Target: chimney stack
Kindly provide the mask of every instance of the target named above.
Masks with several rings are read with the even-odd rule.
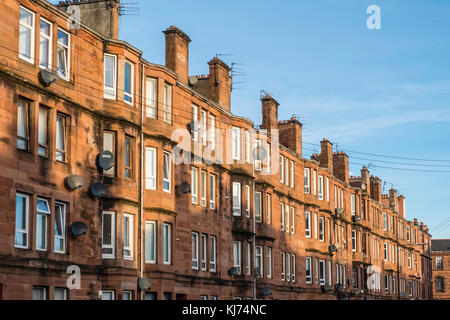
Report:
[[[370,195],[370,189],[371,191],[370,184],[370,173],[366,167],[364,165],[363,168],[361,170],[361,183],[365,185],[365,190],[362,191],[365,192]]]
[[[172,26],[162,32],[165,34],[166,42],[166,52],[165,50],[166,67],[171,70],[178,74],[178,80],[184,84],[188,86],[188,75],[189,53],[189,44],[191,41],[189,37],[181,30],[174,26]]]
[[[333,158],[333,174],[334,176],[348,184],[349,182],[349,167],[348,156],[344,153],[346,152],[337,152],[339,153],[334,153]]]
[[[321,141],[321,147],[320,162],[320,166],[329,169],[333,174],[333,144],[329,141],[327,139],[323,139],[323,141]]]
[[[406,205],[405,201],[405,197],[402,195],[401,194],[398,198],[398,204],[399,210],[398,208],[399,216],[401,216],[401,217],[406,219],[405,205]]]
[[[300,155],[302,154],[302,125],[296,118],[292,118],[288,121],[281,121],[278,123],[279,135],[279,139],[280,143]],[[264,111],[264,106],[263,109]],[[264,112],[263,115],[264,117]]]
[[[377,177],[371,177],[370,182],[371,195],[372,199],[377,200],[375,201],[381,202],[382,196],[381,180]]]
[[[230,111],[231,95],[231,84],[232,80],[230,74],[231,68],[221,60],[215,57],[209,62],[208,61],[210,72],[209,76],[210,82],[209,86],[210,88],[210,98],[221,106],[224,110]]]
[[[397,191],[395,189],[391,188],[389,191],[389,205],[390,207],[393,211],[398,212],[397,194]]]
[[[278,109],[279,103],[273,98],[269,95],[267,95],[261,99],[262,105],[262,122],[261,129],[265,129],[269,132],[273,129],[278,129]]]
[[[82,23],[103,36],[112,39],[119,39],[119,10],[120,0],[106,0],[100,1],[75,0],[71,1],[60,1],[58,5],[56,5],[59,9],[67,13],[68,6],[76,5],[80,12],[80,19]]]

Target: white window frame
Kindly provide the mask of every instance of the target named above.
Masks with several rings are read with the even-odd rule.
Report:
[[[154,119],[158,119],[158,79],[156,78],[150,77],[146,77],[146,117]]]
[[[310,172],[310,168],[305,168],[304,171],[304,193],[306,193],[310,194],[311,193],[311,189]]]
[[[318,220],[319,228],[319,241],[324,242],[325,240],[325,222],[324,217],[320,216],[319,216]]]
[[[107,54],[105,52],[104,57],[104,99],[116,100],[117,96],[117,55]],[[110,87],[106,85],[107,80],[106,65],[106,59],[108,58],[112,58],[113,60],[113,70],[112,77],[113,87]]]
[[[268,194],[266,196],[267,203],[266,218],[266,222],[267,224],[271,224],[271,196],[272,195]]]
[[[130,91],[132,92],[126,92],[125,85],[126,79],[124,78],[124,102],[130,105],[134,105],[134,64],[131,62],[127,60],[126,60],[124,64],[124,76],[125,78],[125,71],[126,65],[129,65],[130,67]],[[132,101],[127,101],[127,98],[131,100]]]
[[[202,271],[207,271],[207,243],[208,243],[206,234],[201,234],[201,239],[200,258],[200,266]]]
[[[357,238],[356,234],[357,234],[356,230],[352,230],[352,251],[355,252],[357,251]]]
[[[313,195],[317,195],[317,171],[315,170],[313,170]]]
[[[198,169],[195,167],[191,167],[191,202],[194,204],[198,204],[198,180]]]
[[[283,183],[284,183],[284,158],[281,154],[280,156],[280,182]]]
[[[294,234],[295,234],[295,207],[291,206],[291,233]]]
[[[232,192],[233,216],[241,216],[241,209],[242,205],[241,196],[242,196],[241,191],[241,183],[239,182],[233,182],[232,185]]]
[[[211,244],[210,251],[210,258],[209,271],[212,272],[216,272],[217,266],[217,261],[216,263],[217,257],[216,259],[217,253],[217,238],[214,236],[210,236],[210,246]]]
[[[280,214],[281,222],[280,220],[281,224],[280,229],[282,231],[284,231],[285,219],[285,209],[284,207],[285,205],[282,201],[280,204]]]
[[[145,263],[156,264],[157,254],[157,225],[156,221],[146,221],[145,224],[145,245],[146,249],[145,254]],[[147,255],[147,248],[150,247],[150,243],[153,243],[153,259]],[[150,227],[148,226],[153,226],[153,235],[150,231]],[[152,238],[151,240],[147,237],[149,233]]]
[[[286,281],[286,269],[285,256],[285,252],[281,252],[281,262],[282,266],[281,273],[281,281]]]
[[[383,230],[387,231],[387,213],[385,212],[383,212],[383,217],[382,215],[383,219]]]
[[[112,249],[112,253],[110,254],[106,254],[102,253],[102,258],[105,259],[115,259],[116,235],[116,227],[115,229],[116,223],[116,218],[115,220],[116,213],[113,211],[103,211],[102,216],[102,249]],[[110,215],[111,217],[111,244],[105,244],[104,241],[103,237],[104,229],[104,216],[106,215]]]
[[[31,14],[32,18],[32,25],[29,25],[21,22],[19,16],[19,58],[28,62],[32,64],[34,64],[35,51],[35,13],[29,10],[22,6],[20,6],[20,10],[23,10]],[[20,53],[20,27],[27,28],[25,29],[30,30],[31,34],[30,41],[30,57],[28,57]]]
[[[259,263],[260,267],[260,273],[259,277],[261,278],[264,277],[264,266],[263,251],[263,247],[261,246],[255,246],[255,269],[258,265]]]
[[[314,238],[317,239],[318,239],[318,217],[317,213],[314,213]]]
[[[291,280],[294,284],[296,280],[296,256],[293,254],[291,254],[292,261],[291,270]]]
[[[384,246],[384,261],[388,261],[389,254],[388,253],[388,245],[385,241]]]
[[[163,223],[163,264],[166,265],[171,265],[172,257],[172,247],[171,249],[172,243],[172,225],[168,223]],[[167,260],[165,257],[165,245],[167,241]]]
[[[309,212],[305,212],[305,234],[306,238],[311,238],[311,213]]]
[[[286,233],[289,233],[290,231],[290,211],[289,207],[290,208],[288,204],[286,204],[285,207],[285,213],[286,217],[285,219],[286,225],[285,229]]]
[[[39,43],[39,67],[42,69],[51,69],[52,67],[52,52],[53,40],[52,42],[53,36],[53,24],[47,20],[41,17],[39,22],[43,22],[49,25],[49,35],[47,35],[41,32],[41,30],[39,34],[41,39],[41,37],[48,41],[48,56],[46,57],[48,60],[48,64],[47,66],[43,65],[42,64],[43,61],[41,55],[41,41]],[[40,29],[40,24],[39,27]]]
[[[314,276],[315,282],[317,285],[319,282],[319,260],[318,258],[314,258],[315,264],[315,272]]]
[[[251,161],[251,136],[250,131],[246,130],[245,133],[245,159],[246,163],[250,163]]]
[[[323,175],[319,175],[318,178],[318,199],[320,200],[324,200],[324,179]]]
[[[272,277],[272,247],[267,247],[267,276],[270,280]]]
[[[311,257],[306,257],[305,260],[305,272],[306,282],[307,284],[311,284],[312,282],[312,261]],[[308,272],[309,270],[309,274],[308,276]]]
[[[326,201],[329,202],[330,202],[330,188],[329,190],[330,182],[329,184],[330,180],[328,176],[326,179]]]
[[[199,138],[199,130],[198,111],[198,106],[194,104],[191,105],[192,119],[192,126],[191,130],[192,138],[193,141],[198,142]]]
[[[233,241],[233,267],[234,267],[238,269],[238,274],[241,274],[242,272],[242,242],[240,241]]]
[[[51,215],[50,205],[48,200],[43,198],[37,198],[37,202],[41,201],[45,202],[48,209],[47,211],[40,211],[36,202],[36,226],[35,230],[36,234],[35,239],[35,249],[38,251],[47,251],[48,241],[48,219]],[[39,216],[42,216],[43,222],[45,227],[45,231],[42,235],[43,239],[42,240],[44,244],[44,248],[39,248],[38,245],[38,223],[37,221]]]
[[[250,186],[247,184],[245,185],[246,189],[246,217],[250,217],[251,198],[251,193]]]
[[[192,232],[191,236],[191,240],[192,260],[192,269],[195,270],[199,270],[199,233],[197,232]]]
[[[328,260],[328,283],[330,287],[332,284],[332,261],[330,260]]]
[[[290,282],[291,280],[291,257],[290,253],[286,253],[286,278],[287,282]]]
[[[15,240],[15,247],[15,248],[24,249],[28,249],[29,245],[29,225],[30,203],[30,196],[22,193],[17,192],[16,195],[16,200],[18,196],[24,199],[25,211],[25,212],[22,213],[25,215],[25,229],[19,229],[17,228],[17,224],[16,222],[15,225],[15,238],[16,240],[17,234],[25,234],[26,236],[26,245],[24,246],[18,245]],[[17,223],[17,206],[16,208],[16,221]]]
[[[145,170],[145,188],[148,190],[156,190],[157,188],[157,149],[155,148],[150,147],[146,147]]]
[[[293,188],[294,188],[295,184],[294,183],[295,178],[293,177],[295,177],[294,172],[294,161],[292,160],[290,160],[290,187]]]
[[[123,228],[123,256],[124,260],[133,260],[134,254],[133,256],[134,238],[134,215],[128,213],[124,213]],[[127,246],[125,243],[125,219],[128,219],[128,229],[127,233],[129,237],[129,242]],[[128,253],[130,254],[126,254],[126,251],[130,252]]]
[[[354,194],[351,194],[351,214],[353,217],[356,213],[356,199]]]
[[[70,33],[67,32],[60,28],[58,28],[58,32],[60,31],[68,36],[68,44],[67,46],[61,43],[60,43],[57,38],[57,48],[58,48],[60,44],[64,49],[66,49],[66,69],[66,74],[62,74],[59,69],[57,71],[59,76],[64,80],[69,81],[70,75],[70,66],[71,58],[70,60],[71,54],[71,37]],[[57,55],[57,59],[59,62],[59,59]],[[58,67],[58,63],[57,61],[57,65]]]
[[[210,149],[213,150],[215,150],[216,140],[215,134],[216,136],[215,127],[215,116],[211,114],[209,116],[209,120],[210,126],[209,131],[208,129],[209,135]]]
[[[325,262],[324,260],[320,260],[319,263],[319,276],[320,280],[319,284],[321,285],[325,285],[326,283],[326,267]]]
[[[256,191],[254,197],[255,195],[255,211],[254,209],[255,215],[255,221],[261,223],[263,220],[262,200],[262,192],[258,191]]]
[[[206,207],[207,203],[206,196],[207,198],[207,172],[203,170],[201,170],[201,189],[200,187],[201,193],[201,205],[202,207]]]
[[[64,203],[57,201],[55,203],[55,227],[56,229],[56,224],[57,222],[56,217],[58,213],[58,210],[56,210],[56,207],[61,207],[62,212],[60,213],[62,214],[61,219],[61,225],[62,223],[61,229],[62,235],[57,236],[59,235],[54,234],[54,252],[59,254],[63,254],[67,251],[65,250],[66,246],[66,219],[67,205]],[[56,242],[58,241],[62,241],[62,250],[60,251],[56,251]]]
[[[201,137],[202,145],[205,146],[207,145],[207,113],[205,110],[201,109]]]
[[[172,175],[171,154],[167,152],[164,152],[163,155],[163,191],[169,193],[171,193],[171,183]],[[164,168],[165,166],[169,166],[167,168],[168,173],[167,171],[168,178],[165,178],[164,175]],[[164,187],[164,183],[168,183],[169,187],[167,188]],[[166,163],[166,156],[168,160],[168,163]]]
[[[241,128],[237,127],[232,127],[232,160],[240,160],[241,158]]]
[[[246,275],[251,275],[251,244],[250,242],[246,242]]]
[[[214,210],[216,207],[215,201],[216,195],[216,176],[213,174],[209,174],[209,205],[210,209]]]
[[[172,85],[165,83],[164,86],[164,108],[163,119],[166,123],[171,124],[172,122],[172,107],[173,101],[172,103],[173,97],[173,90]]]
[[[290,178],[289,161],[290,161],[286,156],[285,161],[285,167],[284,171],[285,177],[285,183],[288,187],[290,185],[289,182]]]

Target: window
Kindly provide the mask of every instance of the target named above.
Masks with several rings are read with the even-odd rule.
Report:
[[[389,276],[387,275],[385,275],[385,293],[389,293]]]
[[[155,292],[146,292],[144,296],[144,300],[157,300],[157,293]]]
[[[102,290],[101,295],[101,300],[115,300],[115,291],[113,290]]]
[[[332,263],[330,259],[328,262],[328,283],[331,287],[332,283]]]
[[[198,258],[199,252],[199,244],[198,233],[196,232],[192,232],[192,269],[197,270],[199,269],[199,256]]]
[[[199,130],[198,111],[198,106],[197,106],[193,104],[191,106],[192,113],[191,128],[192,140],[198,142],[199,138]]]
[[[269,279],[272,278],[272,247],[267,247],[267,276]]]
[[[133,160],[133,146],[134,148],[133,138],[129,136],[125,135],[124,148],[124,177],[130,179],[132,179],[133,175],[133,170],[132,166]]]
[[[215,236],[210,236],[210,264],[209,269],[210,267],[210,272],[216,272],[216,247],[217,243],[216,238]]]
[[[246,273],[247,275],[251,275],[251,244],[250,242],[246,242]]]
[[[407,241],[410,242],[411,240],[410,233],[410,229],[409,225],[406,229],[407,235]]]
[[[28,10],[23,7],[20,7],[20,15],[19,38],[19,57],[24,60],[33,64],[34,64],[34,26],[35,14]]]
[[[306,193],[310,193],[310,170],[309,168],[305,168],[304,171],[304,192]]]
[[[194,204],[198,204],[198,169],[195,167],[191,167],[191,181],[192,189],[191,194],[192,192],[192,203]]]
[[[325,276],[325,262],[324,260],[320,260],[319,264],[320,266],[320,285],[325,285],[326,281]]]
[[[258,222],[262,222],[262,201],[261,196],[262,198],[262,193],[260,192],[255,192],[255,221]]]
[[[317,258],[313,259],[315,260],[315,270],[314,277],[316,285],[318,283],[319,267],[319,259]]]
[[[356,203],[355,196],[353,193],[351,196],[351,214],[354,215],[356,214]]]
[[[172,120],[172,86],[168,84],[165,84],[164,87],[164,121],[170,124],[171,124]]]
[[[411,254],[409,251],[408,256],[408,268],[411,269],[412,269],[412,267]]]
[[[240,160],[241,158],[241,138],[240,136],[241,132],[240,128],[236,127],[233,127],[232,130],[232,159],[235,160]]]
[[[395,252],[394,247],[395,249],[394,245],[391,245],[391,263],[395,263]]]
[[[164,152],[163,159],[163,191],[170,193],[171,191],[171,156],[168,152]]]
[[[324,229],[324,218],[322,217],[317,218],[320,220],[318,220],[319,226],[319,240],[323,242],[325,240],[324,231],[325,227]]]
[[[67,158],[67,117],[64,116],[60,114],[57,114],[56,123],[56,159],[57,161],[66,162]]]
[[[123,227],[123,253],[124,259],[127,259],[132,260],[133,258],[133,216],[129,214],[124,214]]]
[[[286,270],[285,253],[283,252],[281,252],[281,259],[282,267],[281,276],[281,280],[284,281],[286,280]]]
[[[290,187],[293,188],[294,188],[294,163],[291,159],[290,161]]]
[[[318,237],[318,218],[317,213],[314,213],[314,236],[316,240]]]
[[[37,200],[36,223],[36,250],[45,251],[47,248],[47,216],[51,214],[51,213],[48,201],[44,199],[38,198]]]
[[[32,300],[47,300],[48,298],[48,288],[46,287],[33,287],[33,295]]]
[[[201,301],[205,301],[208,300],[208,296],[206,295],[201,295],[200,298]]]
[[[63,300],[68,300],[68,293],[66,288],[55,288],[54,291],[54,300],[58,301]]]
[[[311,238],[311,213],[309,212],[305,212],[305,234],[307,238]]]
[[[341,283],[340,281],[339,272],[340,268],[339,270],[339,264],[336,263],[335,265],[336,267],[336,284],[340,284]]]
[[[15,247],[18,248],[24,248],[22,249],[28,248],[29,220],[29,203],[30,199],[28,195],[17,193],[16,196],[16,207],[15,230]]]
[[[124,101],[129,104],[133,106],[133,102],[134,94],[133,96],[134,86],[134,66],[131,62],[125,61],[124,70]]]
[[[388,261],[388,244],[386,243],[384,243],[384,260],[387,261]]]
[[[322,175],[319,175],[318,178],[318,196],[319,200],[324,200],[324,186],[323,184],[324,180]]]
[[[209,199],[210,209],[215,209],[215,205],[216,187],[216,176],[211,174],[210,173],[209,190]]]
[[[285,160],[285,184],[289,186],[289,177],[290,173],[289,168],[289,161],[290,161],[287,157]]]
[[[317,193],[316,182],[317,184],[317,174],[316,170],[313,170],[313,194],[316,195]]]
[[[171,265],[171,225],[167,223],[164,223],[163,226],[163,263],[167,265]]]
[[[29,121],[30,114],[29,111],[30,107],[29,103],[22,100],[18,100],[17,121],[17,148],[22,150],[29,151],[29,144],[30,138],[29,134],[30,130]]]
[[[155,264],[156,262],[156,229],[157,231],[156,225],[156,221],[146,221],[145,224],[145,262]]]
[[[246,190],[246,217],[250,217],[250,213],[251,199],[251,195],[250,186],[246,184],[245,186]]]
[[[290,281],[291,271],[290,264],[291,260],[290,255],[289,253],[286,253],[286,267],[287,265],[286,272],[287,279],[288,283]]]
[[[104,54],[104,99],[110,99],[115,100],[117,92],[116,88],[117,78],[117,57],[114,55]]]
[[[281,154],[280,156],[280,182],[283,183],[284,183],[284,158]]]
[[[443,260],[441,256],[437,256],[435,259],[436,266],[436,270],[443,270]]]
[[[65,80],[69,80],[70,60],[70,35],[64,31],[58,28],[57,58],[57,67],[58,75]]]
[[[289,233],[290,229],[289,230],[290,218],[290,212],[289,207],[286,203],[285,210],[286,219],[285,217],[286,225],[285,231],[288,233]]]
[[[259,272],[259,276],[258,274],[257,277],[263,277],[263,247],[261,246],[256,246],[255,249],[255,270],[256,268]]]
[[[201,110],[201,131],[202,145],[206,146],[207,140],[207,114],[205,110]]]
[[[257,151],[254,158],[254,162],[255,170],[257,171],[261,171],[262,169],[262,161],[259,150],[260,150],[261,146],[261,140],[255,140],[255,145],[254,150],[257,150],[258,152]]]
[[[156,190],[156,183],[157,163],[156,158],[157,160],[157,153],[156,148],[154,148],[146,147],[145,179],[145,188],[149,190]]]
[[[387,216],[386,212],[383,212],[383,230],[387,230]]]
[[[157,119],[158,115],[158,81],[157,79],[148,77],[146,80],[146,116],[150,118]]]
[[[295,208],[293,207],[291,207],[291,233],[294,234],[295,232]]]
[[[280,203],[280,209],[281,225],[281,229],[279,230],[284,231],[285,216],[284,215],[284,203]]]
[[[65,253],[66,225],[65,227],[66,211],[66,205],[57,201],[55,204],[54,238],[54,252],[59,253]]]
[[[41,68],[47,69],[51,69],[52,45],[52,24],[45,20],[45,19],[40,18],[40,47],[39,64]]]
[[[206,262],[207,242],[207,236],[204,234],[202,234],[201,237],[201,269],[202,271],[206,271],[207,267]]]
[[[250,131],[246,130],[245,133],[245,159],[247,163],[250,163],[251,159],[251,138]]]
[[[305,263],[306,277],[306,283],[308,284],[312,283],[311,265],[311,259],[310,257],[306,257]]]
[[[115,132],[105,131],[103,133],[103,151],[109,151],[114,155],[116,154],[115,149],[116,151],[116,136]],[[115,168],[114,166],[107,171],[103,170],[104,174],[114,176],[115,174]]]
[[[115,212],[109,212],[105,211],[103,212],[102,227],[102,258],[106,259],[115,258]]]
[[[329,202],[330,200],[329,183],[329,179],[327,176],[326,181],[326,201]]]
[[[201,206],[206,207],[206,199],[207,181],[207,175],[206,171],[201,170]]]
[[[41,107],[40,106],[39,111],[38,136],[38,155],[44,157],[48,157],[48,109],[44,108],[45,107]]]
[[[266,221],[267,224],[271,224],[271,195],[269,194],[267,194],[266,197],[267,200]]]
[[[445,292],[444,282],[444,278],[438,277],[436,279],[436,291],[439,292]]]
[[[209,118],[210,125],[209,134],[209,138],[210,146],[211,150],[215,150],[215,117],[212,115],[210,115]]]
[[[242,252],[241,241],[233,241],[233,267],[237,268],[238,272],[238,274],[241,274],[241,264],[242,258],[241,260]]]
[[[392,293],[396,294],[394,293],[396,293],[396,280],[395,276],[392,276]]]
[[[122,298],[122,300],[127,301],[128,301],[132,300],[133,296],[133,292],[131,291],[123,291]]]
[[[291,273],[292,272],[291,276],[292,282],[295,282],[296,280],[296,262],[295,255],[293,254],[291,255],[292,259],[292,269]]]
[[[241,214],[241,183],[237,182],[233,182],[233,186],[232,184],[233,190],[233,214],[235,216],[240,216]]]
[[[352,230],[352,251],[355,252],[357,251],[357,243],[356,234],[356,230]]]

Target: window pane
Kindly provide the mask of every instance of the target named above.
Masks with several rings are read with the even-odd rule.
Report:
[[[38,214],[36,218],[36,248],[40,250],[45,250],[46,248],[46,228],[47,216],[42,214]]]
[[[115,86],[114,80],[115,70],[115,58],[111,56],[105,56],[104,61],[105,82],[105,86],[112,88],[116,87]]]
[[[145,251],[146,261],[150,262],[154,262],[156,260],[155,257],[155,223],[153,222],[148,222],[147,224],[146,222],[145,232],[145,236],[146,244]]]
[[[47,135],[48,125],[47,123],[48,119],[48,110],[40,107],[39,111],[39,115],[38,136],[38,145],[39,143],[38,154],[41,156],[47,157],[48,156],[47,152],[48,134]]]
[[[106,245],[111,245],[112,243],[112,215],[110,214],[104,214],[103,217],[103,244]]]
[[[63,161],[65,161],[65,151],[66,140],[65,142],[66,134],[66,119],[58,114],[56,122],[56,160]]]
[[[32,40],[31,42],[32,36],[32,29],[26,27],[22,25],[20,25],[19,32],[19,54],[23,55],[25,58],[30,59],[32,56]]]

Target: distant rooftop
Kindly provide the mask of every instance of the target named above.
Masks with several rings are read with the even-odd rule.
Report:
[[[432,243],[432,251],[450,251],[450,239],[438,239],[434,240],[433,238]]]

